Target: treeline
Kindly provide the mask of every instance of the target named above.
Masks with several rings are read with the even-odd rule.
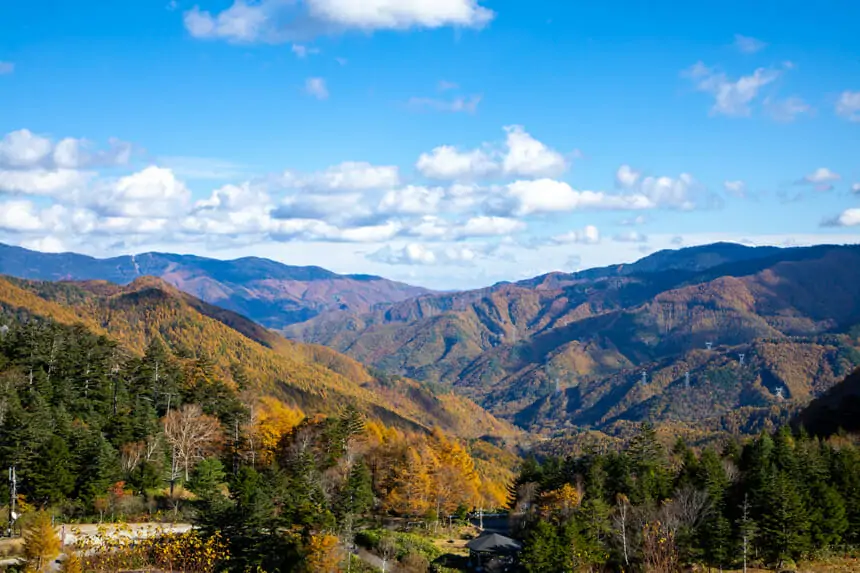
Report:
[[[823,441],[784,428],[773,434],[764,433],[745,445],[731,441],[720,451],[709,448],[696,454],[680,439],[670,451],[661,445],[652,426],[645,424],[626,450],[618,452],[591,451],[577,458],[550,458],[539,464],[533,459],[526,462],[510,490],[512,509],[521,515],[517,526],[524,539],[523,566],[530,573],[592,571],[608,566],[614,570],[671,572],[696,563],[716,568],[742,567],[753,563],[784,566],[800,558],[843,549],[846,544],[860,544],[860,450],[849,439],[836,437]]]
[[[350,538],[354,521],[372,514],[436,516],[465,508],[502,506],[505,499],[505,485],[481,476],[468,446],[440,432],[405,432],[368,419],[351,407],[338,416],[311,416],[274,398],[258,394],[244,367],[235,363],[229,377],[221,375],[210,359],[187,352],[172,353],[156,340],[149,344],[143,357],[127,351],[107,337],[95,335],[86,328],[30,319],[10,322],[0,333],[0,467],[17,467],[19,513],[48,508],[63,520],[158,518],[159,512],[198,519],[208,531],[225,530],[236,568],[257,564],[270,571],[287,563],[274,564],[269,560],[307,557],[307,551],[336,550]],[[476,451],[485,456],[489,444],[481,444]]]

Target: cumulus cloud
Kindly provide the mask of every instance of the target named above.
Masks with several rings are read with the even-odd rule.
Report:
[[[409,215],[417,215],[432,214],[437,211],[444,195],[444,191],[439,188],[430,188],[419,186],[410,185],[405,188],[387,191],[377,206],[381,212]]]
[[[451,266],[471,266],[478,260],[486,256],[485,250],[479,247],[460,245],[431,247],[417,243],[410,243],[402,247],[397,248],[387,245],[376,251],[367,255],[368,260],[393,265],[423,265],[430,266],[434,265]]]
[[[253,3],[243,0],[235,0],[231,6],[214,14],[196,6],[183,15],[185,27],[192,36],[201,39],[220,39],[235,43],[251,43],[256,42],[279,43],[328,32],[340,32],[351,30],[370,32],[381,30],[405,30],[413,28],[431,29],[444,27],[481,28],[493,19],[494,13],[476,0],[306,0],[302,2],[285,2],[281,0],[262,0]]]
[[[326,192],[349,191],[364,191],[394,187],[400,184],[399,168],[395,166],[376,166],[366,162],[347,161],[318,172],[309,174],[301,174],[291,171],[286,171],[279,180],[280,184],[287,188],[304,189]]]
[[[0,169],[0,192],[34,195],[54,195],[64,192],[79,191],[93,177],[92,173],[83,172],[75,170],[65,169],[50,170],[42,168],[24,170],[12,170]]]
[[[642,174],[638,171],[625,164],[625,165],[620,166],[616,173],[615,181],[617,187],[628,189],[634,187],[639,180]]]
[[[570,244],[574,243],[594,245],[600,243],[600,234],[598,228],[592,225],[589,225],[583,228],[575,230],[553,237],[552,242],[559,244]]]
[[[568,169],[568,163],[562,154],[550,148],[527,133],[523,127],[518,125],[505,127],[507,134],[506,146],[507,150],[502,163],[502,167],[506,175],[533,177],[552,177],[560,175]]]
[[[851,208],[844,211],[838,216],[832,219],[827,220],[823,222],[823,226],[851,227],[860,225],[860,208]]]
[[[734,46],[741,52],[747,54],[753,54],[763,49],[768,45],[764,42],[755,38],[739,34],[735,34]]]
[[[454,146],[440,146],[435,148],[431,152],[421,154],[416,164],[417,170],[425,177],[442,180],[459,180],[483,177],[498,171],[498,165],[489,154],[480,149],[469,151],[460,151]]]
[[[329,96],[329,92],[325,81],[323,78],[315,77],[306,79],[305,88],[306,93],[320,100],[326,100]]]
[[[465,180],[497,175],[532,178],[547,177],[557,177],[568,169],[569,161],[563,154],[551,148],[528,133],[522,125],[505,126],[506,138],[504,144],[501,148],[486,144],[482,148],[464,151],[452,146],[445,145],[434,148],[431,152],[422,154],[419,158],[416,167],[422,175],[430,178],[449,180]]]
[[[114,182],[103,186],[93,198],[94,205],[104,214],[123,217],[170,217],[184,211],[189,205],[191,194],[187,187],[168,169],[154,166],[150,166],[138,172],[120,178]]]
[[[15,200],[0,203],[0,229],[8,231],[19,232],[25,232],[38,231],[43,229],[43,223],[39,216],[37,209],[32,202],[24,200]]]
[[[612,195],[599,191],[580,191],[573,189],[568,183],[545,178],[536,180],[524,180],[513,182],[507,186],[509,197],[514,201],[513,210],[514,215],[523,216],[538,213],[547,213],[578,210],[583,209],[645,209],[650,208],[654,205],[645,197],[641,195]]]
[[[128,164],[132,150],[131,144],[115,139],[109,140],[109,149],[94,149],[91,143],[83,139],[65,138],[56,143],[49,137],[36,134],[25,128],[6,134],[0,142],[0,167],[24,169],[40,167],[46,169],[80,169]]]
[[[755,100],[763,87],[775,81],[780,75],[780,71],[758,68],[750,75],[740,77],[736,80],[732,80],[725,74],[698,62],[683,73],[692,80],[697,90],[710,94],[714,97],[714,103],[710,111],[712,115],[723,115],[737,117],[745,117],[751,114],[750,104]]]
[[[836,114],[852,122],[860,122],[860,91],[844,91],[840,96],[836,105]]]
[[[833,183],[841,179],[840,175],[824,167],[822,167],[817,169],[813,172],[803,177],[798,183],[803,184],[813,185],[817,191],[828,191],[833,189]]]

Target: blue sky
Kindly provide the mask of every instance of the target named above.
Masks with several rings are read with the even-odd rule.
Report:
[[[765,245],[857,241],[860,221],[860,5],[850,1],[597,2],[442,0],[326,0],[70,2],[32,0],[0,7],[0,223],[0,241],[47,250],[73,250],[101,256],[157,249],[225,257],[255,254],[294,264],[316,264],[342,272],[370,272],[434,287],[461,288],[537,274],[633,260],[655,250],[727,239]]]

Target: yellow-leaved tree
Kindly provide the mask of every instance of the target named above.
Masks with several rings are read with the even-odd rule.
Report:
[[[339,549],[338,540],[336,536],[329,534],[312,535],[308,544],[306,558],[306,568],[309,573],[336,573],[340,571],[341,553]]]
[[[52,561],[60,554],[61,546],[60,539],[53,527],[51,517],[47,512],[39,511],[34,515],[30,524],[24,531],[24,552],[27,563],[26,570],[38,573],[46,573],[50,570]]]

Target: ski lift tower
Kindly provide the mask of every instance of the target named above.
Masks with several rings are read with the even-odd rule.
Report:
[[[685,388],[689,389],[690,387],[690,372],[688,371],[686,371],[685,376]]]
[[[745,357],[745,353],[739,353],[739,365],[742,366],[744,365]]]
[[[705,343],[707,351],[708,350],[712,350],[713,344],[713,342],[709,341]]]

